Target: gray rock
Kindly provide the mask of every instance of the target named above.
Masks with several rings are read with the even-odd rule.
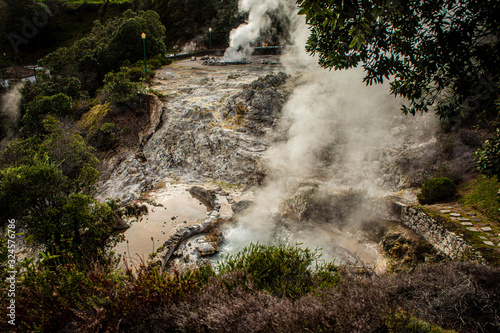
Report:
[[[252,201],[246,200],[243,200],[236,202],[231,205],[231,208],[235,214],[237,214],[249,208],[253,203]]]

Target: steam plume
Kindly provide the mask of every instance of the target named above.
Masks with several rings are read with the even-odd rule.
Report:
[[[248,22],[240,25],[238,28],[232,30],[230,34],[230,46],[226,51],[224,57],[225,61],[230,61],[239,60],[246,56],[251,55],[254,46],[252,44],[261,36],[261,32],[268,30],[271,25],[271,20],[268,13],[272,12],[279,13],[282,17],[287,19],[292,17],[295,19],[298,12],[294,1],[274,0],[240,0],[239,5],[240,11],[246,11],[249,13]]]
[[[0,116],[7,124],[6,128],[16,127],[20,119],[20,115],[21,97],[22,99],[21,90],[24,83],[20,83],[15,86],[10,88],[0,99]]]

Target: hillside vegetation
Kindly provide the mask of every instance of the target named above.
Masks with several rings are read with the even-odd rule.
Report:
[[[498,314],[500,290],[496,282],[500,277],[500,270],[480,265],[458,263],[419,268],[413,272],[396,276],[378,277],[367,271],[355,273],[348,268],[327,263],[317,262],[318,256],[315,252],[294,247],[253,245],[239,254],[225,259],[216,270],[206,266],[184,273],[176,271],[165,273],[153,266],[142,266],[134,275],[131,270],[121,273],[112,271],[101,264],[93,264],[84,270],[59,258],[36,266],[29,264],[20,276],[22,282],[18,294],[19,331],[36,331],[53,332],[66,328],[87,332],[206,332],[217,331],[240,332],[285,332],[298,331],[331,332],[496,332],[500,327],[500,318]]]

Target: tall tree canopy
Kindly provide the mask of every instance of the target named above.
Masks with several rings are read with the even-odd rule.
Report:
[[[500,64],[500,2],[495,0],[296,0],[311,27],[311,34],[307,47],[310,52],[318,54],[320,65],[327,68],[346,69],[362,64],[366,72],[365,81],[369,84],[382,82],[384,78],[391,78],[391,90],[393,94],[406,97],[411,103],[402,107],[404,112],[414,114],[434,109],[441,118],[452,124],[459,124],[469,117],[498,116],[498,103]]]
[[[107,72],[120,68],[125,61],[134,62],[143,59],[144,53],[141,35],[144,31],[146,35],[145,45],[147,54],[151,56],[165,53],[166,48],[163,40],[166,32],[165,28],[161,23],[158,14],[152,10],[135,12],[128,10],[120,17],[114,18],[103,23],[96,21],[90,33],[86,36],[80,39],[70,47],[61,47],[38,62],[43,66],[50,69],[52,74],[63,76],[75,76],[81,81],[83,90],[95,90],[100,84]]]

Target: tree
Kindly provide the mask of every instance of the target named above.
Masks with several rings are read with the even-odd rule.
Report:
[[[312,29],[307,48],[312,54],[318,53],[320,65],[327,68],[346,69],[362,64],[366,73],[364,81],[371,84],[391,78],[391,93],[408,98],[410,104],[401,108],[406,114],[422,113],[434,108],[439,116],[452,125],[461,123],[469,117],[498,116],[497,100],[499,95],[500,53],[500,2],[493,0],[426,0],[422,1],[396,0],[297,0],[301,10]]]
[[[139,100],[139,94],[144,93],[145,89],[144,84],[137,82],[131,82],[127,76],[128,72],[128,68],[122,67],[118,73],[111,72],[107,74],[104,79],[104,84],[103,91],[107,100],[117,106],[134,106]]]
[[[189,41],[193,39],[198,35],[205,32],[203,29],[207,30],[209,23],[212,18],[216,16],[220,1],[214,0],[158,0],[153,3],[154,9],[160,16],[163,23],[169,32],[166,36],[167,42],[171,45]]]
[[[142,59],[144,55],[143,44],[141,37],[142,32],[146,33],[146,51],[148,55],[164,54],[166,50],[164,41],[166,29],[159,20],[159,15],[152,10],[134,12],[128,9],[122,16],[111,19],[103,23],[96,21],[89,34],[77,41],[73,46],[66,48],[60,48],[39,61],[40,65],[50,69],[52,74],[58,76],[73,76],[79,79],[82,85],[82,89],[93,92],[100,86],[106,73],[116,70],[126,61],[133,63]]]
[[[54,39],[50,37],[55,31],[54,20],[51,19],[59,12],[59,7],[57,3],[48,1],[44,2],[29,0],[4,0],[0,5],[0,30],[4,44],[7,48],[2,50],[9,53],[30,52],[38,51],[41,47],[45,47],[52,44]]]
[[[73,106],[72,99],[68,96],[62,93],[50,96],[38,96],[32,101],[28,103],[24,106],[25,111],[22,120],[23,127],[21,129],[21,135],[24,137],[32,136],[41,134],[44,132],[43,119],[48,115],[52,115],[60,117],[70,116],[72,111]]]
[[[98,161],[93,154],[93,149],[87,146],[83,138],[73,130],[65,127],[53,117],[49,117],[43,122],[47,133],[42,140],[36,139],[19,140],[11,143],[0,157],[0,192],[0,217],[3,224],[8,219],[16,218],[25,226],[29,236],[35,243],[45,245],[48,250],[53,253],[69,250],[73,253],[83,254],[88,257],[95,255],[98,248],[103,246],[113,227],[116,217],[111,207],[107,204],[98,202],[91,195],[93,187],[99,176],[96,168]]]
[[[498,124],[496,131],[491,138],[487,139],[484,143],[475,153],[475,158],[477,161],[477,167],[480,172],[490,177],[498,176],[496,177],[500,180],[500,124]]]
[[[103,246],[105,240],[111,232],[115,219],[114,213],[108,205],[98,202],[89,195],[73,192],[67,193],[64,189],[67,185],[67,179],[55,163],[50,161],[47,155],[41,156],[37,155],[31,164],[24,164],[18,167],[11,167],[0,171],[0,205],[2,209],[2,215],[7,212],[11,218],[17,218],[27,228],[28,238],[32,239],[35,243],[44,245],[50,252],[55,253],[64,249],[70,249],[77,252],[77,247],[85,254],[95,253],[96,248]]]

